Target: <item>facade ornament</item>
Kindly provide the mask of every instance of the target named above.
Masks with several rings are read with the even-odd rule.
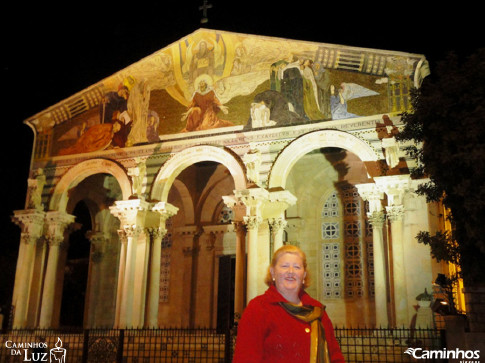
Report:
[[[128,169],[128,174],[131,178],[132,182],[132,196],[138,198],[143,198],[143,194],[146,188],[146,159],[141,158],[139,157],[135,157],[136,166]]]
[[[393,168],[399,164],[399,155],[400,149],[399,144],[395,137],[399,132],[398,128],[394,125],[389,116],[385,115],[382,117],[384,124],[378,124],[378,130],[379,128],[378,136],[381,141],[381,146],[384,151],[386,163],[391,168]]]
[[[28,178],[28,196],[27,209],[32,209],[41,210],[45,209],[42,203],[42,194],[46,181],[46,177],[44,174],[43,169],[39,168],[35,173],[35,178]]]
[[[257,149],[251,149],[248,153],[244,154],[242,158],[247,170],[247,176],[248,180],[254,183],[259,185],[260,180],[259,176],[262,160],[261,155],[261,151]]]

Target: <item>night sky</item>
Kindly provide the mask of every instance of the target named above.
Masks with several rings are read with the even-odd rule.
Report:
[[[9,221],[13,210],[24,208],[26,187],[33,136],[31,129],[22,123],[25,119],[103,79],[200,28],[205,28],[317,42],[422,54],[427,57],[431,65],[451,50],[468,55],[481,44],[477,44],[476,39],[483,40],[482,21],[477,19],[481,13],[475,5],[465,6],[467,2],[453,3],[453,8],[444,8],[440,2],[437,9],[423,8],[425,2],[391,1],[381,3],[374,1],[353,3],[340,1],[248,1],[208,0],[213,8],[207,10],[209,22],[201,25],[202,13],[199,9],[204,0],[179,1],[161,0],[157,2],[108,2],[109,8],[102,2],[64,2],[58,5],[51,2],[39,2],[28,4],[15,0],[3,8],[2,37],[2,76],[4,87],[2,108],[7,111],[3,120],[2,169],[3,196],[0,219],[2,230],[13,236],[2,240],[3,246],[7,244],[17,251],[19,229]]]

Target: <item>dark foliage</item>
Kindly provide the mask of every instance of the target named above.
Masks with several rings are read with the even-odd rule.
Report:
[[[418,144],[422,143],[422,149],[414,148],[407,149],[418,161],[418,166],[413,172],[414,176],[427,176],[431,182],[422,186],[419,191],[431,201],[443,200],[444,205],[451,211],[451,221],[454,228],[452,234],[442,234],[431,236],[427,233],[421,233],[417,238],[423,243],[430,245],[433,254],[437,259],[452,262],[459,261],[465,281],[469,283],[483,282],[485,274],[485,190],[485,49],[481,49],[463,59],[452,53],[439,63],[431,76],[424,81],[420,91],[413,91],[413,112],[403,114],[404,129],[398,137],[399,140],[411,140]]]

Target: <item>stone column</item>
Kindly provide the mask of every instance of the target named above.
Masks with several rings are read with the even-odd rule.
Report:
[[[405,267],[403,232],[403,218],[404,212],[403,199],[405,194],[409,189],[410,179],[410,175],[395,175],[397,176],[378,177],[374,178],[380,190],[384,191],[387,196],[388,202],[386,208],[387,217],[390,222],[391,236],[392,263],[393,273],[392,279],[394,291],[393,301],[394,303],[395,325],[398,327],[405,327],[409,326],[410,320],[409,315],[410,305],[407,290],[407,283]]]
[[[183,273],[182,294],[184,303],[181,309],[181,325],[185,327],[193,327],[195,310],[194,312],[194,287],[196,275],[196,269],[197,265],[196,262],[200,247],[198,243],[198,240],[200,233],[197,226],[185,226],[177,228],[175,232],[182,242],[183,266]]]
[[[393,278],[394,288],[394,303],[396,318],[396,327],[408,327],[409,322],[407,288],[404,258],[404,249],[402,236],[404,208],[401,204],[397,206],[387,206],[386,209],[387,215],[391,225],[392,253]]]
[[[283,246],[283,236],[284,230],[287,224],[286,220],[282,217],[277,217],[279,218],[272,218],[268,220],[271,231],[272,241],[272,247],[270,253],[270,257],[277,250],[281,247]]]
[[[258,216],[245,216],[244,220],[247,230],[247,250],[248,248],[247,257],[247,285],[246,289],[247,303],[262,292],[258,287],[258,279],[264,278],[260,273],[260,264],[263,263],[258,257],[258,230],[259,226],[262,222],[262,218]]]
[[[57,274],[60,249],[63,244],[65,239],[64,232],[69,225],[75,221],[75,216],[62,212],[52,211],[46,213],[46,225],[47,229],[46,240],[49,247],[47,265],[44,281],[41,310],[40,315],[39,327],[44,329],[54,327],[53,316],[54,307],[56,290],[59,288],[56,283],[58,278]]]
[[[123,269],[122,295],[120,300],[118,326],[120,328],[138,328],[143,326],[143,316],[141,319],[137,312],[144,311],[144,300],[137,296],[135,301],[135,280],[144,283],[143,276],[136,275],[136,272],[143,274],[146,268],[136,269],[137,257],[137,250],[136,245],[139,237],[142,233],[144,228],[146,214],[149,208],[149,203],[141,199],[133,199],[131,200],[117,201],[114,206],[110,207],[110,210],[113,215],[120,219],[120,226],[126,237],[126,255],[124,259],[120,259],[120,276]],[[148,262],[141,261],[142,265]]]
[[[235,273],[235,286],[234,309],[235,319],[239,319],[242,315],[245,305],[245,281],[246,259],[246,228],[244,223],[239,221],[240,222],[233,222],[234,228],[236,235],[236,250]]]
[[[114,328],[117,329],[121,328],[120,322],[122,310],[121,310],[123,299],[123,288],[126,265],[127,243],[127,236],[123,229],[119,229],[118,233],[121,246],[120,251],[117,288],[116,301],[115,315]]]
[[[166,202],[159,202],[152,207],[152,211],[156,212],[159,217],[158,226],[149,228],[147,230],[151,238],[150,270],[149,275],[149,282],[147,302],[147,319],[146,326],[152,328],[158,327],[158,318],[160,290],[160,271],[162,240],[167,232],[165,225],[167,219],[173,216],[178,212],[178,208]]]
[[[165,228],[160,227],[158,228],[147,228],[146,231],[149,236],[151,241],[150,256],[150,261],[149,282],[147,304],[146,327],[151,328],[158,328],[158,318],[160,279],[161,248],[162,240],[167,232]]]
[[[367,215],[369,223],[372,225],[373,239],[374,275],[374,288],[375,300],[376,322],[376,327],[387,327],[389,323],[387,298],[388,294],[388,285],[387,280],[388,274],[386,266],[386,251],[384,243],[383,227],[385,222],[385,216],[382,204],[382,200],[384,197],[384,193],[378,190],[377,186],[373,183],[369,184],[363,184],[355,185],[358,189],[360,196],[369,203],[369,211]]]
[[[103,276],[101,266],[103,260],[105,243],[107,239],[104,233],[89,231],[86,235],[91,244],[90,262],[91,266],[91,270],[89,274],[87,306],[87,324],[86,328],[95,328],[99,325],[98,315],[105,313],[100,306],[101,297],[103,292],[102,288],[103,282]]]
[[[383,228],[385,221],[385,215],[383,211],[377,212],[369,213],[368,218],[369,223],[372,225],[373,239],[374,271],[374,288],[375,300],[376,322],[376,327],[388,327],[389,325],[388,309],[387,298],[388,292],[386,260],[386,251],[384,243]]]
[[[243,219],[247,212],[247,207],[233,195],[231,196],[223,196],[224,203],[233,210],[233,224],[236,235],[236,243],[235,280],[234,312],[235,320],[240,318],[244,309],[246,300],[246,283],[247,279],[246,272],[246,227]]]
[[[14,287],[13,302],[15,309],[14,315],[13,328],[17,329],[29,327],[27,319],[29,307],[29,302],[32,279],[32,275],[34,263],[34,258],[37,241],[41,238],[44,226],[45,212],[33,209],[31,210],[23,210],[15,211],[12,219],[21,229],[21,237],[20,241],[16,275]]]

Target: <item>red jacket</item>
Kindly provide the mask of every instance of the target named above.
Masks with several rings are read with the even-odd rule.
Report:
[[[310,359],[310,324],[301,321],[287,313],[278,303],[286,301],[273,285],[266,292],[250,301],[243,314],[239,324],[233,363],[272,363],[299,362],[308,363]],[[334,333],[332,324],[325,310],[322,315],[322,321],[332,363],[338,363],[345,362]],[[302,292],[300,297],[303,305],[322,306],[320,302],[310,297],[306,292]]]

